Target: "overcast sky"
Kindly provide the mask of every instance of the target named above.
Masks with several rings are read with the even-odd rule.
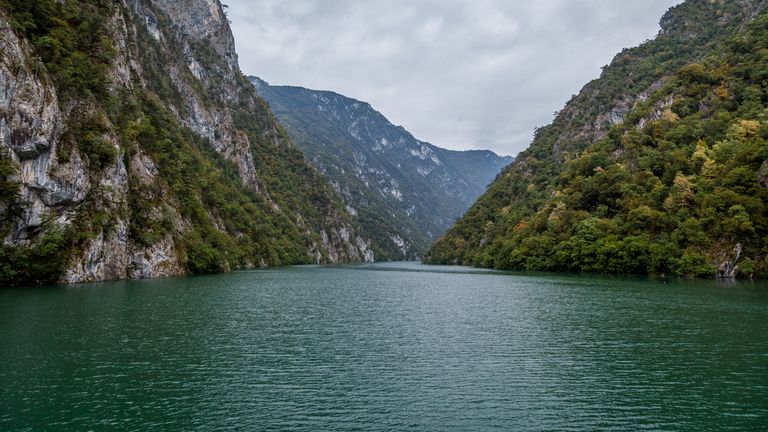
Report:
[[[657,35],[660,16],[680,0],[464,0],[222,0],[228,7],[243,73],[256,75],[275,85],[296,85],[314,89],[331,90],[369,103],[394,123],[403,126],[419,139],[450,149],[490,149],[502,154],[515,155],[529,145],[535,127],[549,123],[563,104],[587,82],[599,76],[601,67],[623,48],[633,46]]]

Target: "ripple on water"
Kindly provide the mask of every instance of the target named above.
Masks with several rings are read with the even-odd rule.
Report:
[[[415,430],[765,430],[768,417],[768,287],[756,283],[724,287],[715,283],[579,276],[509,274],[465,268],[423,266],[412,262],[353,266],[309,266],[192,278],[0,291],[0,430],[165,429],[236,430]]]

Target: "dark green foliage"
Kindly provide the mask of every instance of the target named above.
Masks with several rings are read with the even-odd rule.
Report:
[[[86,117],[81,120],[72,122],[69,129],[62,140],[64,148],[72,143],[77,147],[81,154],[86,156],[89,163],[89,168],[92,173],[98,173],[108,166],[114,163],[118,155],[118,150],[113,142],[117,141],[111,135],[111,129],[108,119],[103,115]]]
[[[768,14],[764,13],[733,38],[728,27],[703,27],[706,38],[716,38],[701,46],[708,47],[705,58],[673,69],[662,85],[645,100],[635,102],[622,124],[611,127],[603,140],[569,141],[573,126],[562,124],[571,117],[560,115],[553,125],[540,130],[532,146],[492,186],[459,223],[429,252],[431,262],[468,264],[506,269],[668,274],[714,277],[717,266],[731,255],[736,243],[743,244],[745,257],[740,267],[742,276],[768,276],[768,190],[759,180],[758,173],[768,157],[768,128],[766,106],[768,91],[765,70],[768,59]],[[592,83],[564,111],[585,111],[587,118],[605,111],[584,98],[592,88],[631,88],[649,62],[657,64],[664,51],[688,42],[660,38],[626,54],[634,56],[632,62],[615,61],[598,82]],[[673,17],[692,22],[719,6],[727,7],[722,13],[734,13],[723,3],[688,2],[685,9],[674,11]],[[553,152],[553,143],[560,141],[561,148]],[[676,50],[678,59],[691,57]],[[622,69],[625,79],[613,74]],[[672,64],[657,69],[662,73]]]
[[[186,258],[186,266],[191,273],[217,272],[251,263],[258,264],[261,260],[272,265],[304,263],[308,260],[306,252],[309,246],[295,224],[285,214],[272,212],[264,198],[242,185],[236,167],[213,151],[209,143],[181,128],[157,98],[149,96],[142,99],[135,107],[137,118],[125,123],[124,135],[127,142],[134,144],[154,160],[162,180],[160,184],[145,186],[136,181],[132,182],[129,194],[131,214],[130,236],[140,244],[151,245],[169,233],[175,236],[181,251]],[[173,219],[167,208],[153,217],[154,208],[162,208],[162,203],[168,201],[164,194],[172,196],[178,204],[180,215],[192,225],[182,233],[175,233]],[[213,219],[218,219],[223,226],[215,226]]]
[[[109,63],[116,53],[105,25],[116,4],[109,0],[95,0],[86,2],[50,0],[0,0],[0,8],[8,13],[15,32],[29,40],[54,81],[62,99],[87,96],[105,97],[107,88],[106,73]]]
[[[70,240],[68,235],[55,226],[45,232],[33,247],[11,247],[3,246],[0,250],[0,286],[25,285],[53,283],[59,280],[66,267],[68,255],[61,252],[66,251]]]

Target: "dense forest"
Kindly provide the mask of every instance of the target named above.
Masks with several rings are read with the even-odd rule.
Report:
[[[619,54],[598,79],[572,99],[551,125],[537,130],[534,142],[498,179],[457,224],[432,248],[426,261],[437,263],[458,263],[499,269],[715,276],[723,263],[739,257],[735,274],[739,277],[768,277],[768,31],[768,14],[763,1],[688,1],[670,11],[662,21],[663,30],[656,39]]]

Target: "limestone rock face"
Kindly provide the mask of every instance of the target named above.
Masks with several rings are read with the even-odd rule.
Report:
[[[28,44],[17,37],[7,21],[0,16],[0,147],[18,167],[18,179],[20,184],[19,197],[27,204],[8,236],[2,240],[6,244],[14,245],[26,243],[31,233],[38,231],[45,218],[61,217],[61,211],[54,211],[63,206],[74,205],[82,201],[90,186],[82,161],[77,153],[72,154],[70,160],[60,163],[55,156],[58,141],[62,133],[64,119],[58,103],[55,87],[47,76],[31,69],[40,66],[32,61],[34,57]]]
[[[68,283],[76,283],[123,279],[127,278],[128,252],[128,241],[127,224],[121,221],[111,232],[102,232],[89,242],[82,256],[75,258],[66,273],[64,281]]]
[[[178,28],[178,34],[186,40],[196,42],[204,40],[209,42],[216,52],[225,62],[232,73],[239,73],[239,68],[234,38],[229,28],[227,18],[219,1],[213,0],[154,0],[153,4],[174,19],[174,26]]]
[[[0,142],[4,146],[10,148],[18,159],[34,159],[41,154],[51,151],[60,132],[59,126],[61,119],[55,90],[52,83],[35,73],[27,62],[31,54],[28,45],[16,36],[7,21],[0,20],[0,85]]]
[[[139,2],[134,5],[134,10],[161,46],[170,50],[179,50],[184,63],[168,66],[168,73],[182,99],[178,105],[172,107],[179,115],[181,122],[196,133],[209,139],[218,152],[237,165],[243,182],[258,190],[257,176],[248,138],[233,127],[234,119],[230,104],[239,100],[242,92],[239,81],[241,74],[236,55],[234,39],[220,3],[214,0],[153,0],[150,5]],[[219,103],[209,103],[197,88],[201,85],[217,98]],[[254,100],[245,98],[249,109],[255,109]],[[171,24],[162,26],[163,21]]]
[[[18,186],[15,203],[0,200],[0,231],[3,249],[35,248],[46,234],[57,230],[69,232],[72,244],[62,251],[70,261],[58,280],[69,283],[135,278],[180,276],[190,271],[188,261],[201,239],[194,227],[206,221],[191,220],[178,195],[185,188],[167,178],[169,160],[159,161],[132,132],[146,122],[146,115],[118,128],[116,115],[107,110],[108,100],[70,93],[62,98],[60,84],[47,69],[44,60],[25,36],[13,30],[11,12],[0,7],[0,156],[13,166],[13,174],[0,179]],[[185,138],[199,143],[199,157],[222,173],[234,166],[236,182],[220,173],[215,179],[251,202],[245,208],[258,208],[283,225],[276,232],[295,230],[306,251],[306,262],[348,262],[373,260],[368,240],[363,238],[329,185],[321,189],[318,205],[327,209],[322,220],[301,214],[296,208],[274,201],[272,189],[282,189],[280,176],[260,172],[258,167],[284,166],[307,177],[307,185],[298,185],[301,190],[322,179],[294,147],[240,71],[232,32],[219,0],[120,0],[108,9],[105,30],[113,51],[104,79],[108,97],[118,101],[152,98],[171,114]],[[238,258],[221,257],[218,270],[272,265],[281,252],[249,247],[247,251],[237,251]],[[232,245],[244,236],[231,220],[225,220],[218,208],[205,208],[222,241]],[[163,235],[142,236],[137,220],[163,226]],[[183,196],[213,206],[198,194]],[[254,112],[261,116],[255,121],[247,116]],[[270,186],[262,178],[269,175]],[[288,149],[281,153],[270,148]]]
[[[183,273],[183,269],[179,265],[177,256],[173,248],[174,244],[171,236],[167,236],[147,249],[138,249],[134,250],[130,258],[129,273],[130,278],[135,279],[146,279],[176,276]]]

